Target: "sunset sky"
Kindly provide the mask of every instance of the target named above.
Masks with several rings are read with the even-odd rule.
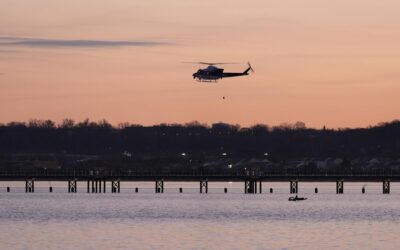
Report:
[[[272,125],[302,121],[309,127],[362,127],[400,118],[400,0],[247,0],[148,0],[144,1],[126,0],[70,0],[66,1],[44,0],[0,0],[0,124],[12,121],[27,121],[32,118],[53,120],[59,123],[64,117],[79,121],[87,118],[96,121],[104,118],[113,124],[124,122],[147,125],[162,123],[183,123],[196,120],[202,123],[226,122],[246,126],[261,123]],[[198,69],[198,65],[184,64],[184,61],[215,61],[238,62],[242,64],[224,65],[225,71],[244,71],[248,60],[256,72],[249,76],[221,80],[216,84],[199,83],[192,79],[192,73]]]

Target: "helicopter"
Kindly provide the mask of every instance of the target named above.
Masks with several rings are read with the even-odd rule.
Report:
[[[254,72],[249,62],[246,64],[248,64],[248,68],[242,72],[224,72],[224,70],[225,69],[216,67],[215,65],[230,64],[237,64],[235,63],[214,63],[200,62],[195,63],[198,64],[202,64],[207,65],[209,66],[203,69],[199,69],[197,72],[193,73],[193,79],[197,79],[197,81],[202,82],[217,82],[218,79],[226,78],[227,77],[231,77],[244,76],[249,74],[248,71]]]

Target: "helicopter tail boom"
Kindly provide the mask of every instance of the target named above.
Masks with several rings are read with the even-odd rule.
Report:
[[[254,72],[253,68],[251,66],[249,62],[248,64],[248,68],[244,71],[241,73],[226,73],[228,72],[223,73],[222,77],[232,77],[241,76],[248,75],[249,73],[249,71]]]

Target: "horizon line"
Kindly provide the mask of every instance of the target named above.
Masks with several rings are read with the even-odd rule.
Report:
[[[361,129],[365,129],[382,126],[394,123],[400,123],[400,119],[394,119],[390,121],[379,122],[373,125],[353,127],[340,127],[334,128],[323,125],[322,128],[308,127],[305,122],[301,121],[291,122],[283,122],[277,125],[270,125],[266,123],[255,123],[251,125],[247,126],[239,124],[220,121],[210,123],[202,122],[195,120],[187,122],[171,122],[173,123],[165,122],[155,123],[146,125],[138,123],[127,122],[111,123],[107,119],[103,118],[96,121],[89,118],[86,118],[82,120],[75,120],[71,118],[64,118],[58,123],[51,119],[42,119],[32,118],[25,121],[5,121],[7,122],[0,121],[0,126],[8,126],[14,124],[12,123],[22,125],[29,127],[33,127],[47,124],[51,124],[55,127],[62,127],[63,123],[67,121],[74,127],[79,124],[96,125],[105,125],[117,129],[128,127],[145,127],[168,126],[170,127],[175,126],[184,126],[186,127],[195,125],[196,126],[200,126],[208,128],[211,128],[215,125],[224,125],[241,129],[251,128],[258,127],[264,127],[267,129],[281,128],[294,129],[306,129],[325,130],[323,129],[332,130]]]

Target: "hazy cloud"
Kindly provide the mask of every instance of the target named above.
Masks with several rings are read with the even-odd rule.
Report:
[[[94,48],[109,47],[127,47],[138,46],[142,47],[153,46],[169,45],[170,43],[154,41],[138,41],[116,40],[89,40],[79,39],[75,40],[61,39],[42,39],[32,38],[18,37],[0,36],[0,45],[18,46],[29,47],[49,48],[66,47],[74,47],[78,48],[83,47],[85,48],[90,47]]]
[[[4,50],[0,49],[0,54],[5,53],[15,53],[20,51],[14,50],[7,50],[9,49]]]

